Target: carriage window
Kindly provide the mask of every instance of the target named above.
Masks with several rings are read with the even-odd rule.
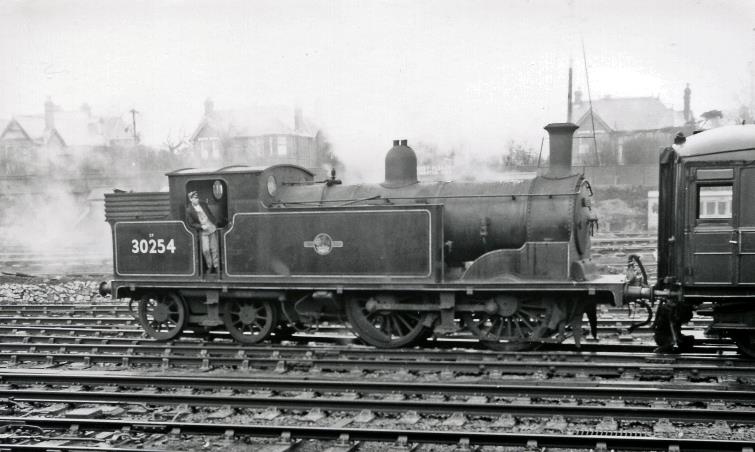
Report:
[[[732,216],[732,196],[733,192],[731,183],[724,185],[707,185],[698,187],[698,201],[697,205],[698,219],[730,219]]]

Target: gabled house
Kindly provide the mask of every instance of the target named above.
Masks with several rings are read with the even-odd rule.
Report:
[[[215,110],[213,102],[209,99],[205,101],[204,116],[190,138],[197,164],[203,166],[242,164],[257,166],[266,166],[281,163],[289,163],[309,168],[319,167],[322,163],[323,139],[320,129],[304,117],[300,109],[285,107],[257,107],[238,110]]]
[[[575,165],[601,165],[643,163],[657,163],[658,150],[671,144],[676,133],[684,129],[685,135],[691,132],[694,125],[693,116],[689,108],[690,88],[686,86],[684,98],[685,111],[677,111],[665,105],[656,97],[605,97],[592,101],[592,110],[589,102],[583,100],[580,91],[576,91],[573,112],[574,122],[580,127],[575,134]]]
[[[91,151],[100,150],[118,146],[133,146],[135,142],[131,128],[131,124],[118,117],[93,116],[88,105],[84,104],[79,110],[65,111],[48,99],[45,103],[45,111],[43,115],[15,115],[0,132],[0,173],[9,175],[45,172],[55,167],[64,169],[69,165],[91,155]]]

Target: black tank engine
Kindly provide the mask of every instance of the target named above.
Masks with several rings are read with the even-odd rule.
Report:
[[[239,342],[252,343],[283,336],[287,330],[316,327],[323,321],[345,320],[362,340],[377,347],[398,347],[414,343],[426,337],[467,331],[495,349],[522,349],[550,341],[559,341],[571,334],[580,339],[583,314],[594,320],[596,303],[622,304],[624,276],[598,275],[590,260],[591,231],[597,220],[591,209],[591,189],[588,182],[571,168],[573,124],[550,124],[550,166],[543,174],[527,180],[500,182],[418,182],[416,156],[405,141],[395,141],[386,157],[384,183],[344,185],[334,177],[319,182],[308,170],[287,164],[263,168],[235,166],[212,171],[188,169],[168,173],[170,193],[118,193],[106,195],[106,217],[112,226],[114,249],[113,295],[138,300],[140,322],[150,336],[163,340],[175,338],[185,329],[224,327]],[[219,274],[205,274],[197,235],[184,224],[188,192],[196,191],[218,220],[221,266]]]

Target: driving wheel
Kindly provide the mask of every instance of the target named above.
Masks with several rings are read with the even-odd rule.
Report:
[[[145,294],[140,300],[138,306],[138,318],[144,329],[149,336],[157,340],[164,341],[173,339],[180,335],[186,325],[187,316],[186,307],[182,299],[177,295],[173,293],[165,294]]]
[[[273,301],[267,300],[249,300],[235,299],[226,302],[223,317],[224,324],[232,337],[241,343],[248,344],[256,344],[268,338],[273,330],[278,326],[278,307]]]
[[[431,313],[419,311],[382,309],[380,303],[398,303],[395,296],[389,294],[372,296],[356,297],[347,300],[345,308],[348,319],[354,333],[367,343],[380,348],[396,348],[411,345],[427,337],[428,329],[425,325]]]
[[[550,316],[551,306],[539,300],[523,300],[510,295],[498,295],[486,301],[483,311],[462,314],[462,319],[468,330],[478,337],[481,342],[489,348],[501,351],[515,351],[534,350],[542,344],[537,340],[550,336],[547,324]]]

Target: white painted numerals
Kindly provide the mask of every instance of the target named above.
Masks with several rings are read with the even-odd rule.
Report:
[[[131,244],[132,245],[131,252],[134,254],[165,254],[168,250],[171,254],[175,253],[176,248],[174,243],[174,239],[170,239],[166,244],[164,239],[140,239],[142,240],[132,239]]]

